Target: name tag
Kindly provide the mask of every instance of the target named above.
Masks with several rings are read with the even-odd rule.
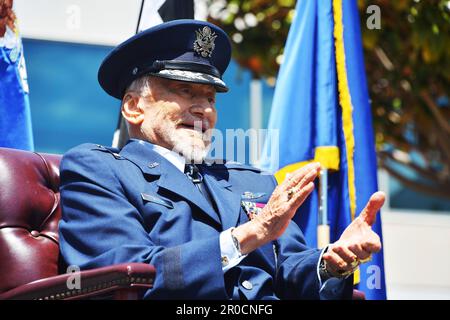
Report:
[[[144,201],[149,202],[150,202],[162,205],[168,208],[173,209],[173,205],[170,201],[153,196],[145,193],[141,193],[141,196]]]

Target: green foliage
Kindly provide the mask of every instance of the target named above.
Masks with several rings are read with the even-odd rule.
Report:
[[[291,23],[295,5],[295,0],[280,0],[276,1],[256,0],[251,1],[233,0],[227,3],[224,1],[209,1],[216,4],[211,7],[209,19],[212,22],[220,26],[231,36],[234,45],[233,58],[243,67],[251,70],[255,78],[266,77],[274,77],[278,71],[279,65],[278,61],[283,52],[283,49]]]
[[[415,1],[411,0],[393,1],[382,0],[376,1],[363,0],[359,2],[367,79],[372,103],[377,143],[382,166],[407,185],[421,191],[450,198],[450,106],[448,101],[450,84],[450,1],[439,0]],[[366,7],[372,4],[379,5],[381,12],[381,30],[371,30],[365,27]],[[401,164],[413,170],[420,179],[421,183],[409,178],[396,169],[396,164]]]

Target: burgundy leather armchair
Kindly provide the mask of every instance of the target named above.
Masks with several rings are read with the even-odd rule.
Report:
[[[92,270],[82,271],[78,274],[66,273],[65,267],[59,256],[58,223],[61,216],[59,185],[59,163],[62,156],[3,148],[0,148],[0,299],[35,299],[40,300],[97,298],[96,299],[114,298],[119,299],[139,299],[146,289],[151,288],[156,271],[152,265],[138,263],[120,264]],[[80,277],[80,289],[68,289],[74,286],[67,285],[75,275]]]

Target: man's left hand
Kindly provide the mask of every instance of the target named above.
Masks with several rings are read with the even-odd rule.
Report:
[[[328,251],[322,256],[326,263],[327,269],[330,273],[338,275],[355,270],[357,265],[370,259],[372,253],[380,252],[381,246],[380,237],[372,230],[372,226],[375,222],[377,213],[385,202],[385,196],[383,192],[377,192],[372,195],[363,211],[344,231],[339,240],[329,246]]]

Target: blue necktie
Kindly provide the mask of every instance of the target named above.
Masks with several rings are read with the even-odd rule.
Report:
[[[200,171],[198,167],[194,164],[186,164],[185,167],[185,173],[188,177],[198,189],[200,192],[206,199],[212,207],[215,211],[217,209],[216,208],[212,200],[208,191],[203,182],[203,176]]]

